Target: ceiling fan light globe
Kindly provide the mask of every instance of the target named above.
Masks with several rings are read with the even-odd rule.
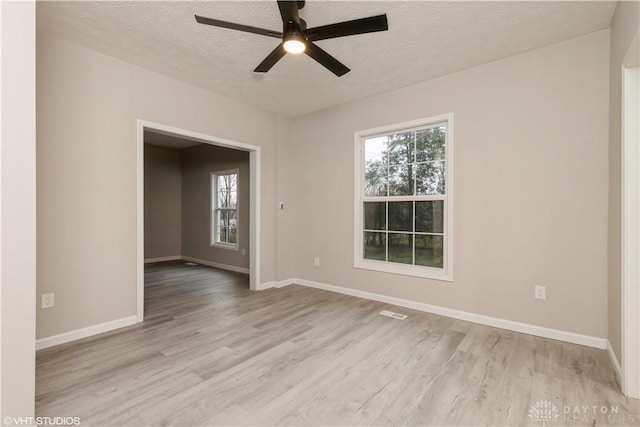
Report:
[[[299,54],[304,52],[306,47],[305,43],[300,40],[296,38],[293,38],[286,40],[283,45],[285,50],[289,53],[294,54]]]

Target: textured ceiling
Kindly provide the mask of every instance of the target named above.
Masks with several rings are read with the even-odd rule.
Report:
[[[240,100],[266,110],[294,116],[319,110],[433,78],[609,27],[616,3],[609,1],[462,2],[454,1],[385,1],[381,2],[308,0],[300,14],[311,27],[384,13],[388,15],[389,31],[321,41],[317,44],[352,69],[340,79],[306,56],[287,55],[265,76],[251,72],[278,43],[278,39],[196,24],[194,14],[281,31],[281,22],[276,2],[272,1],[76,2],[40,1],[37,5],[37,26],[40,31],[75,42],[106,54],[225,96]]]

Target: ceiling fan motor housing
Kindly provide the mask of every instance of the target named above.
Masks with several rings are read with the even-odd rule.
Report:
[[[195,18],[198,23],[236,30],[271,37],[281,38],[282,42],[255,68],[254,72],[267,72],[287,53],[299,54],[303,52],[339,77],[349,72],[349,68],[314,43],[316,41],[367,33],[388,30],[387,18],[385,14],[311,28],[307,29],[307,23],[299,15],[298,11],[304,7],[304,0],[299,1],[277,0],[283,25],[282,33],[262,28],[228,22],[196,15]]]

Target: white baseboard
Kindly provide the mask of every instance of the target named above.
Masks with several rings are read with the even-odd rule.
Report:
[[[216,268],[237,272],[248,274],[250,273],[250,269],[246,268],[219,263],[186,256],[176,255],[178,256],[170,256],[153,258],[145,259],[144,262],[145,264],[150,263],[163,262],[181,260],[192,262]]]
[[[36,350],[39,350],[80,339],[99,334],[132,325],[137,323],[137,317],[136,315],[119,319],[64,333],[36,340]]]
[[[275,282],[274,283],[274,288],[280,288],[294,284],[296,279],[284,279],[286,280]]]
[[[255,290],[260,291],[273,288],[276,286],[274,286],[276,282],[272,281],[268,282],[266,282],[264,283],[258,284]]]
[[[606,349],[613,365],[617,383],[621,388],[622,384],[622,369],[617,357],[615,353],[609,340],[606,340]]]
[[[39,350],[80,339],[110,331],[138,323],[138,317],[134,315],[129,317],[123,318],[84,328],[36,340],[36,350]],[[145,259],[144,263],[163,262],[168,261],[183,260],[213,267],[242,273],[249,274],[249,269],[217,263],[185,256],[170,256],[165,257]],[[267,287],[273,287],[272,285]]]
[[[186,256],[180,256],[182,260],[221,269],[247,274],[251,274],[249,268],[240,267],[236,266],[228,265],[210,261],[195,258]]]
[[[183,258],[179,255],[175,255],[177,256],[169,256],[163,257],[149,258],[144,260],[145,264],[149,263],[164,262],[171,261],[180,260]]]
[[[294,284],[320,289],[407,308],[470,322],[526,334],[607,350],[612,360],[616,375],[620,380],[622,370],[609,341],[606,339],[517,322],[453,309],[359,290],[332,285],[301,279],[287,279],[280,281],[273,281],[259,284],[257,290],[263,290],[273,288],[279,288]],[[137,323],[137,316],[132,316],[45,338],[36,341],[36,350],[42,349],[124,327]],[[248,272],[248,269],[232,266],[221,266],[220,264],[188,257],[181,257],[181,259],[218,268],[230,267],[231,271]]]
[[[458,310],[409,300],[348,288],[300,279],[291,279],[283,282],[293,283],[305,286],[339,293],[390,304],[420,311],[457,319],[516,332],[578,344],[603,350],[607,348],[607,339],[574,333],[518,322]]]
[[[279,281],[272,281],[263,283],[259,285],[258,286],[256,290],[263,290],[273,288],[280,288],[293,284],[295,279],[285,279],[287,280]]]

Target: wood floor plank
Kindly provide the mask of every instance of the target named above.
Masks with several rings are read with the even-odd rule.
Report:
[[[558,419],[545,425],[626,425],[640,425],[640,402],[623,396],[615,385],[613,370],[605,351],[511,332],[367,300],[294,285],[260,292],[249,291],[247,275],[177,261],[145,265],[145,319],[143,323],[37,352],[36,409],[37,416],[80,416],[83,425],[105,426],[202,425],[364,426],[427,425],[543,425],[529,416],[529,410],[538,400],[552,403],[558,412]],[[384,309],[404,313],[408,319],[398,320],[378,315]],[[616,413],[599,414],[603,408]]]

